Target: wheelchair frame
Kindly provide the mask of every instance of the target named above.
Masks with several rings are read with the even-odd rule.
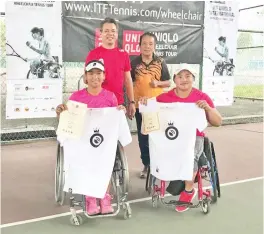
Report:
[[[156,183],[156,178],[150,174],[150,166],[148,169],[146,184],[145,188],[148,193],[152,195],[152,207],[157,208],[159,199],[163,205],[170,206],[186,206],[190,208],[196,208],[201,207],[203,213],[205,214],[209,213],[210,209],[210,203],[217,203],[217,198],[221,196],[219,178],[213,144],[206,136],[204,139],[204,152],[206,156],[207,160],[207,167],[200,167],[197,173],[196,180],[198,184],[198,202],[197,204],[182,202],[174,200],[167,202],[165,200],[165,195],[166,185],[165,181],[160,181],[160,188]],[[210,189],[203,190],[202,179],[206,179],[207,175],[209,176],[212,187],[212,193]]]
[[[82,195],[82,201],[79,202],[75,200],[72,189],[69,189],[70,210],[72,215],[70,219],[71,224],[78,226],[82,224],[83,222],[82,216],[76,213],[75,206],[80,206],[84,212],[85,216],[89,218],[106,217],[110,217],[117,216],[120,212],[122,206],[124,213],[124,219],[129,219],[132,215],[132,211],[128,202],[127,201],[129,180],[129,176],[128,165],[124,150],[121,144],[118,141],[117,148],[117,152],[115,162],[111,179],[112,188],[114,191],[116,198],[116,205],[117,207],[115,212],[110,214],[100,215],[95,215],[91,216],[87,214],[86,210],[85,197],[86,196]],[[64,159],[63,146],[62,148],[58,142],[57,151],[57,158],[55,172],[55,200],[59,205],[63,205],[67,192],[63,191],[64,183]]]
[[[84,76],[83,75],[79,78],[77,86],[78,90],[80,90],[80,85],[81,79],[82,81]]]

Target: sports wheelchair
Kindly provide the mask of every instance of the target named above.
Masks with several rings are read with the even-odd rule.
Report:
[[[57,79],[61,79],[61,70],[62,66],[58,61],[58,57],[56,56],[52,56],[52,57],[54,61],[53,61],[46,59],[42,59],[40,60],[40,64],[36,66],[36,67],[33,72],[30,68],[27,74],[27,79],[41,78],[45,78],[43,77],[46,76],[49,78]]]
[[[223,76],[234,76],[234,72],[235,66],[233,63],[233,59],[230,59],[230,62],[225,62],[227,61],[221,62],[216,62],[215,67],[213,72],[213,76],[218,76],[216,75]]]
[[[159,199],[163,205],[170,206],[186,206],[190,208],[196,208],[201,207],[203,213],[205,214],[209,213],[210,209],[210,203],[216,203],[218,198],[221,196],[220,187],[219,176],[216,161],[214,147],[212,142],[206,137],[204,139],[204,153],[200,156],[198,164],[199,169],[196,176],[195,181],[198,185],[198,202],[197,204],[182,202],[174,200],[167,202],[165,200],[165,181],[160,181],[160,187],[157,185],[155,177],[151,175],[150,168],[148,168],[147,178],[146,183],[145,189],[152,197],[152,206],[156,208],[158,204]],[[172,189],[171,183],[167,188],[167,192],[174,196],[178,195],[185,189],[185,185],[184,181],[172,181],[175,182]],[[211,185],[212,191],[208,188],[204,190],[202,182],[203,179],[210,181]]]
[[[129,176],[128,165],[124,150],[121,144],[118,141],[117,148],[116,157],[111,179],[111,192],[113,200],[116,202],[115,210],[113,214],[99,215],[91,216],[87,214],[86,209],[86,205],[85,196],[81,194],[81,201],[77,201],[73,193],[72,189],[69,189],[69,192],[68,192],[71,215],[70,221],[72,225],[80,226],[83,222],[82,216],[78,214],[75,209],[75,205],[81,207],[86,217],[91,218],[104,217],[117,216],[123,207],[124,213],[124,219],[129,219],[132,215],[132,211],[128,202],[127,201],[129,180]],[[57,149],[57,156],[55,172],[55,200],[59,205],[63,205],[67,193],[63,191],[65,179],[64,162],[65,164],[64,157],[63,148],[58,142]]]

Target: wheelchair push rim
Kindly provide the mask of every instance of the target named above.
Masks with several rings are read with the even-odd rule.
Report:
[[[56,165],[55,172],[55,200],[58,204],[63,205],[64,201],[65,193],[63,190],[64,182],[64,159],[63,146],[62,148],[58,142],[57,149]]]
[[[127,159],[125,155],[124,149],[120,142],[118,142],[118,152],[117,158],[118,156],[121,163],[121,165],[122,171],[121,169],[122,177],[122,182],[121,186],[123,194],[128,194],[129,187],[128,189],[129,181],[129,177],[128,164]]]
[[[151,173],[150,166],[148,166],[146,181],[145,187],[145,191],[148,192],[149,195],[153,195],[154,191],[154,187],[155,185],[156,179]]]
[[[217,198],[220,197],[220,192],[219,179],[217,171],[215,157],[213,157],[212,146],[212,145],[208,138],[205,137],[204,141],[205,141],[204,145],[206,146],[205,151],[204,149],[209,165],[208,164],[209,168],[208,173],[210,179],[211,187],[212,185],[212,190],[213,192],[211,196],[212,200],[212,203],[216,203],[217,202]]]
[[[117,193],[117,189],[119,190],[119,195],[122,197],[126,197],[126,195],[128,195],[129,175],[128,169],[128,165],[124,150],[121,144],[119,142],[117,146],[117,150],[114,168],[111,179],[112,186],[115,193]],[[116,176],[118,176],[119,181],[119,185],[117,188],[116,180],[117,179]]]

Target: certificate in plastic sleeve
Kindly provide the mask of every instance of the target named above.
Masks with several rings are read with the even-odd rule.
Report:
[[[57,135],[61,137],[72,138],[78,139],[82,136],[84,128],[85,118],[87,111],[87,104],[85,104],[73,101],[68,101],[67,106],[68,109],[62,112],[60,115],[59,123],[57,131]]]
[[[156,131],[160,129],[159,117],[159,113],[157,112],[143,112],[142,115],[142,134],[147,134],[153,131]]]

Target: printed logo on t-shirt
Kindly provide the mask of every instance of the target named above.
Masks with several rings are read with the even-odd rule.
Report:
[[[95,148],[99,147],[102,143],[104,141],[104,137],[99,133],[99,129],[95,129],[94,132],[95,133],[91,136],[90,140],[90,144]]]
[[[168,125],[168,126],[165,131],[165,136],[170,140],[174,140],[178,137],[179,133],[178,129],[173,125],[173,122],[169,122]]]

